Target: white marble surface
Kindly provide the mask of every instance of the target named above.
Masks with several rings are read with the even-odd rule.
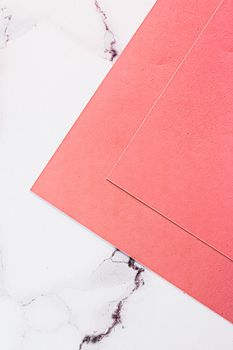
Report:
[[[155,274],[142,269],[118,251],[112,256],[114,248],[28,191],[31,185],[112,65],[112,58],[115,51],[119,55],[156,0],[101,0],[97,3],[93,0],[6,0],[0,3],[0,194],[0,350],[75,350],[81,349],[106,350],[148,350],[233,350],[233,332],[232,325]]]

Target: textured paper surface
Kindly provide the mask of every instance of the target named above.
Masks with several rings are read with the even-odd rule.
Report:
[[[121,187],[134,196],[162,214],[223,254],[233,259],[233,141],[233,57],[232,53],[233,45],[233,5],[231,1],[225,0],[212,18],[180,68],[136,134],[109,176],[110,180]]]
[[[233,308],[232,291],[233,269],[231,261],[207,246],[126,193],[106,180],[107,175],[152,105],[163,89],[218,4],[218,0],[193,1],[175,0],[159,0],[122,55],[80,116],[32,188],[34,192],[129,255],[159,274],[229,320],[233,321]]]

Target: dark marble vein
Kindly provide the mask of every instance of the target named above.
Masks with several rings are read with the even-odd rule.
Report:
[[[9,26],[12,19],[12,15],[8,14],[6,14],[7,8],[5,7],[3,7],[0,9],[2,17],[5,23],[5,27],[3,31],[4,41],[4,45],[7,45],[8,41],[9,43],[10,37],[10,36],[8,32]]]
[[[144,268],[141,267],[136,264],[135,260],[129,257],[127,261],[118,261],[114,260],[114,258],[116,254],[119,250],[117,249],[116,248],[110,258],[104,260],[104,261],[109,260],[110,260],[114,263],[121,264],[127,264],[129,268],[134,270],[136,273],[134,279],[134,283],[133,287],[129,293],[128,294],[128,295],[123,298],[118,302],[114,311],[111,316],[111,323],[107,329],[103,332],[101,332],[97,334],[90,334],[85,336],[79,346],[79,350],[83,349],[83,346],[89,344],[95,344],[101,342],[105,337],[109,336],[116,326],[117,326],[122,323],[122,319],[121,314],[124,305],[132,294],[142,286],[144,285],[144,280],[142,274],[144,272]]]
[[[95,3],[95,7],[98,13],[101,15],[102,19],[106,32],[108,36],[108,41],[107,46],[105,49],[105,53],[109,55],[109,60],[112,61],[118,56],[118,53],[115,47],[116,45],[116,40],[114,34],[110,28],[107,22],[107,16],[106,14],[101,7],[98,0],[95,0],[94,5]]]

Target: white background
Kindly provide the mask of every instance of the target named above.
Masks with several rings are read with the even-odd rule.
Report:
[[[106,14],[111,33],[106,33],[102,14],[97,11],[94,0],[1,0],[0,25],[0,315],[0,350],[77,350],[85,335],[101,334],[112,324],[111,316],[120,300],[129,295],[121,313],[122,323],[113,329],[110,335],[96,344],[84,344],[82,349],[113,350],[233,350],[233,332],[232,325],[152,272],[146,270],[140,275],[145,284],[130,294],[134,286],[135,271],[127,265],[128,258],[117,253],[113,260],[107,259],[115,251],[113,247],[31,193],[30,187],[100,83],[113,64],[110,60],[111,56],[107,51],[114,35],[116,42],[115,48],[120,53],[156,0],[99,0],[99,4]]]

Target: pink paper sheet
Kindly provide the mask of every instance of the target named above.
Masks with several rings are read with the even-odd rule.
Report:
[[[233,5],[231,1],[225,0],[216,12],[197,41],[181,66],[134,136],[109,176],[109,180],[188,231],[226,256],[233,260],[233,110]]]
[[[165,278],[228,320],[233,321],[233,304],[232,293],[233,267],[231,261],[198,240],[106,180],[107,175],[155,100],[161,92],[196,38],[218,5],[220,0],[187,1],[183,0],[159,0],[115,65],[80,116],[32,188],[33,191],[118,248]]]

